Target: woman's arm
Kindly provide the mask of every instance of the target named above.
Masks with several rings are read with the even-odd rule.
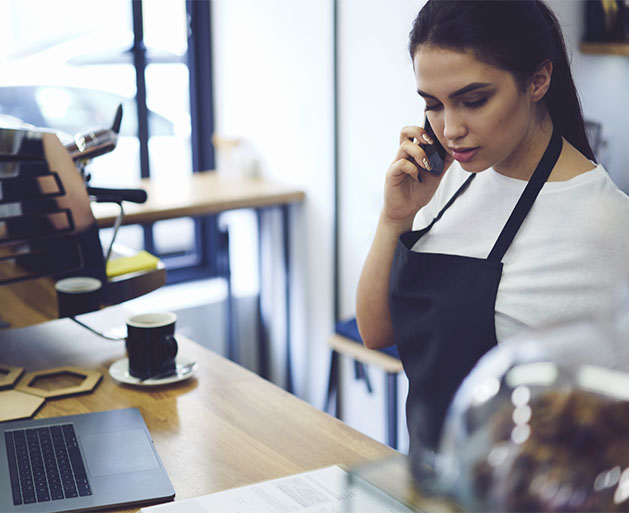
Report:
[[[403,129],[400,135],[400,145],[395,159],[386,174],[384,193],[384,202],[374,239],[361,272],[357,290],[356,311],[358,327],[365,346],[373,350],[394,344],[388,297],[390,271],[398,238],[400,234],[411,229],[415,215],[432,198],[445,172],[437,177],[422,170],[421,183],[417,177],[420,170],[410,159],[412,159],[426,169],[423,163],[426,156],[418,141],[427,142],[424,129],[411,126]],[[447,162],[444,168],[449,167]]]
[[[391,222],[381,213],[375,236],[361,272],[357,290],[356,309],[358,328],[365,346],[372,349],[382,348],[393,344],[393,333],[388,301],[389,277],[397,240],[400,234],[410,229],[412,224],[412,220],[396,224]]]

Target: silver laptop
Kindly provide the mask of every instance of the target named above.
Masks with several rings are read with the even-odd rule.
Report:
[[[140,412],[134,408],[123,409],[44,419],[13,421],[0,424],[0,511],[4,513],[69,512],[168,500],[174,498],[175,492],[156,450]]]

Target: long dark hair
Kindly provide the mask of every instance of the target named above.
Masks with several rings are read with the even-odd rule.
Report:
[[[564,40],[558,21],[553,12],[540,0],[467,0],[463,1],[445,0],[429,0],[416,17],[409,38],[409,48],[412,58],[420,45],[427,45],[459,51],[473,51],[478,59],[512,73],[522,90],[543,61],[549,60],[554,64],[550,87],[545,96],[545,101],[554,126],[567,140],[589,159],[596,160],[587,137],[580,103],[571,73]]]

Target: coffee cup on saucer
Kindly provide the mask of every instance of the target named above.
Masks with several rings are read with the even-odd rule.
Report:
[[[177,341],[174,336],[176,319],[176,315],[171,312],[156,312],[154,313],[146,313],[133,316],[126,320],[127,330],[126,346],[129,366],[128,371],[130,375],[141,380],[162,378],[176,373],[176,357],[178,349]]]

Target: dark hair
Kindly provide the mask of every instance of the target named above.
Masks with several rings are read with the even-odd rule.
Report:
[[[589,159],[594,160],[594,155],[587,137],[580,103],[571,73],[564,40],[558,21],[552,11],[540,0],[429,0],[416,17],[409,38],[409,48],[412,58],[420,45],[428,45],[460,51],[473,51],[478,59],[512,73],[522,90],[533,74],[544,61],[550,60],[553,65],[551,83],[545,101],[554,126],[567,140]]]

